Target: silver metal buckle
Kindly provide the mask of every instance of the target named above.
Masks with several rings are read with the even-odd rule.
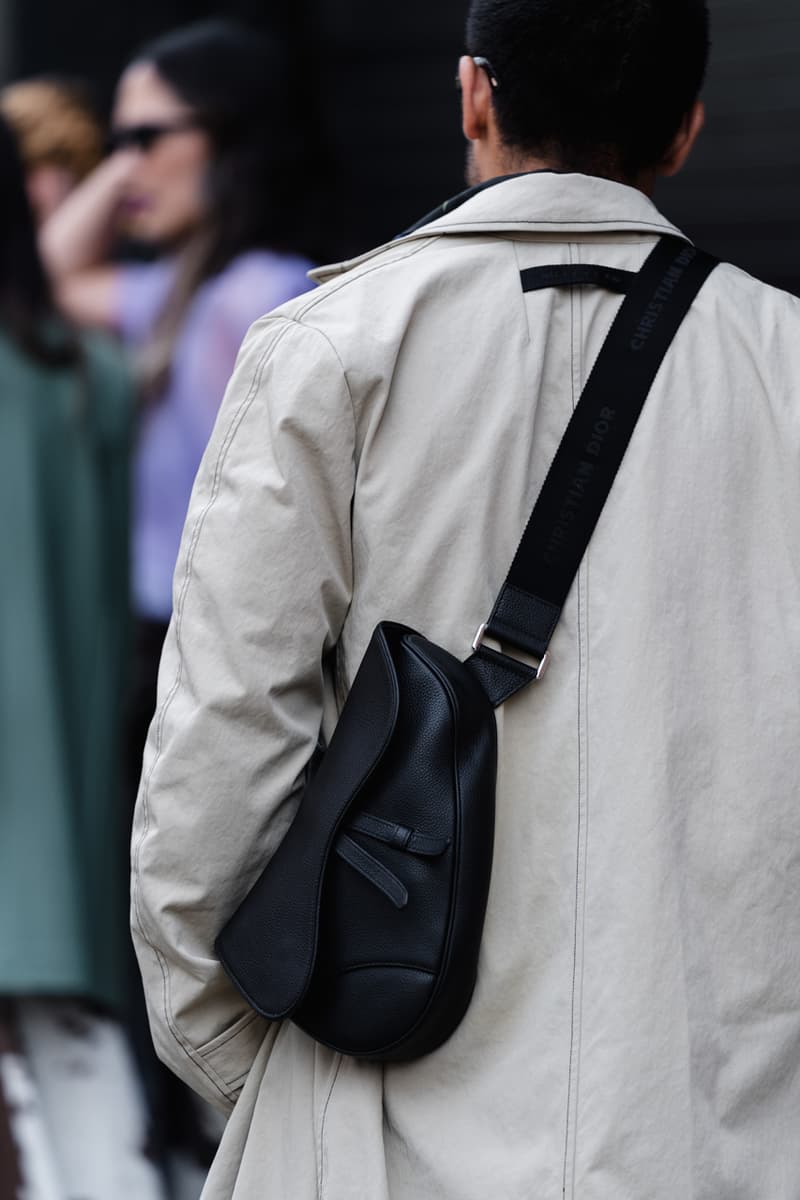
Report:
[[[472,649],[475,653],[481,648],[488,628],[488,623],[484,622],[479,627],[472,643]]]
[[[550,654],[548,650],[538,663],[535,659],[530,663],[524,662],[524,665],[533,667],[536,671],[535,682],[539,682],[545,674],[550,664]],[[474,652],[479,651],[483,644],[488,630],[488,623],[484,622],[479,627],[472,643],[472,648]],[[513,656],[501,651],[506,657],[513,658]],[[513,661],[524,661],[516,659]]]

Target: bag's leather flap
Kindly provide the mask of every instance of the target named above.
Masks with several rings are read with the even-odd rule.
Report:
[[[235,984],[257,1011],[271,1020],[288,1017],[305,996],[316,960],[320,902],[325,866],[341,824],[357,794],[380,761],[391,738],[398,716],[398,687],[385,630],[381,624],[375,630],[326,753],[305,792],[292,825],[256,884],[217,939],[217,954]]]

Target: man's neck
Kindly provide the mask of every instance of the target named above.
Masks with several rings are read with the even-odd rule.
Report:
[[[503,145],[478,148],[470,144],[467,163],[467,182],[471,187],[496,178],[511,175],[551,171],[561,173],[576,173],[574,169],[553,158],[528,155]],[[601,174],[597,173],[597,177],[637,188],[649,198],[653,196],[657,177],[655,171],[646,171],[631,179],[613,173]]]

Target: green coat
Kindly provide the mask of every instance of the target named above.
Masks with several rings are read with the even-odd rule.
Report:
[[[84,380],[73,370],[51,371],[22,356],[4,335],[0,339],[0,993],[72,994],[114,1004],[120,994],[125,958],[126,832],[118,781],[120,717],[127,645],[128,459],[132,405],[130,380],[114,349],[99,338],[86,338]]]

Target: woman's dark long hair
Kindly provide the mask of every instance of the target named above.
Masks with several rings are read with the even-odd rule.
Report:
[[[302,196],[304,140],[292,94],[292,77],[288,51],[280,41],[226,20],[212,20],[185,27],[149,43],[136,56],[135,62],[149,62],[172,90],[191,108],[212,140],[212,160],[208,169],[207,192],[211,238],[207,266],[209,275],[219,271],[240,252],[254,247],[306,251]]]
[[[14,137],[6,122],[0,117],[0,326],[26,354],[42,365],[57,368],[78,365],[81,357],[78,342],[56,314],[47,277],[38,254],[35,226],[25,187],[23,167]]]
[[[174,343],[191,299],[201,284],[224,269],[239,253],[258,248],[298,252],[311,256],[304,166],[305,142],[292,92],[293,78],[288,50],[280,41],[227,20],[213,19],[179,29],[144,46],[131,62],[151,64],[166,84],[188,105],[211,138],[212,151],[206,179],[207,217],[203,227],[182,250],[174,289],[141,362],[141,381],[147,395],[158,396],[168,378]]]

